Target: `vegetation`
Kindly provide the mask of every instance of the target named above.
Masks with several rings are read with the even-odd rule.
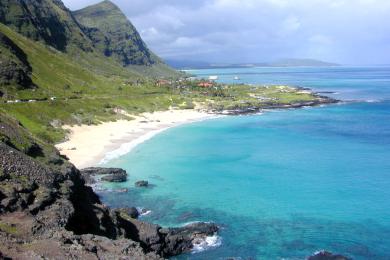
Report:
[[[39,1],[19,0],[0,0],[0,22],[16,32],[33,41],[38,41],[65,55],[69,59],[74,60],[80,65],[99,75],[119,75],[125,77],[143,76],[162,77],[178,76],[178,73],[166,65],[154,54],[148,49],[136,30],[117,7],[107,0],[100,4],[72,13],[68,10],[60,0],[43,0]]]
[[[50,46],[61,51],[69,51],[73,49],[81,49],[85,51],[92,51],[92,45],[90,41],[81,29],[71,14],[61,1],[45,0],[38,1],[18,0],[0,0],[0,22],[8,26],[19,33],[35,41],[41,41]]]
[[[0,53],[2,65],[7,63],[5,73],[0,73],[0,87],[0,113],[12,115],[41,141],[54,143],[63,140],[66,133],[61,126],[76,124],[96,124],[106,120],[131,119],[130,114],[174,108],[187,109],[199,108],[215,112],[242,110],[244,112],[277,105],[281,106],[297,102],[318,100],[317,96],[287,87],[257,87],[241,85],[227,86],[208,82],[206,87],[195,80],[188,80],[161,62],[159,58],[149,51],[136,30],[116,6],[108,1],[77,11],[73,16],[60,0],[43,0],[39,2],[23,0],[14,1],[0,0],[0,21],[8,25],[0,24]],[[16,142],[18,150],[34,148],[34,144],[27,140]]]
[[[3,232],[7,233],[8,234],[12,234],[14,235],[18,233],[18,231],[16,227],[10,224],[6,223],[0,221],[0,231]]]
[[[135,28],[117,6],[109,1],[105,1],[74,12],[74,16],[80,24],[84,25],[84,30],[88,35],[97,49],[107,57],[112,57],[121,63],[125,66],[131,65],[150,65],[158,63],[162,61],[148,49]]]
[[[28,62],[26,54],[5,35],[0,32],[0,85],[16,86],[20,88],[27,88],[32,86],[31,73],[32,68]]]

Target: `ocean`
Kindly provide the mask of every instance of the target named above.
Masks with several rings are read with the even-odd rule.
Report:
[[[220,235],[211,239],[211,248],[198,248],[195,252],[172,259],[225,259],[229,257],[240,259],[303,259],[319,250],[327,250],[357,259],[390,259],[390,67],[328,67],[322,68],[241,68],[194,70],[188,71],[200,78],[218,74],[220,83],[278,84],[308,87],[344,101],[339,104],[310,108],[266,111],[259,115],[232,116],[188,124],[172,128],[139,145],[128,154],[112,160],[106,165],[125,168],[129,174],[129,181],[125,183],[104,185],[110,190],[129,188],[129,193],[100,192],[103,202],[112,207],[138,206],[150,210],[142,219],[166,226],[178,226],[195,221],[210,221],[218,223],[221,227]],[[150,189],[134,189],[134,182],[141,179],[149,180],[152,185]]]

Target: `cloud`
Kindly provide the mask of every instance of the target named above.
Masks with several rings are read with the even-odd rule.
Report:
[[[390,23],[387,22],[390,11],[390,1],[374,0],[218,0],[200,0],[194,1],[172,0],[113,0],[125,13],[138,29],[145,40],[153,51],[165,58],[200,60],[219,62],[256,62],[288,57],[307,58],[315,58],[344,63],[390,63]],[[72,10],[97,2],[93,0],[63,0]]]

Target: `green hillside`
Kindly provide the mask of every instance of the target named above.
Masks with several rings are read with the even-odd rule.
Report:
[[[209,111],[218,113],[222,112],[243,113],[264,108],[309,105],[330,102],[310,93],[302,92],[298,89],[272,87],[230,86],[215,84],[205,87],[197,81],[176,80],[182,75],[166,65],[148,49],[136,30],[117,7],[108,1],[77,11],[74,15],[58,0],[41,0],[37,1],[17,0],[0,0],[0,111],[16,118],[41,141],[54,143],[63,140],[66,135],[63,125],[84,124],[95,124],[105,121],[121,119],[131,119],[129,115],[174,108],[190,109],[197,105]],[[166,78],[163,84],[156,84],[156,79]]]
[[[83,32],[73,16],[60,0],[41,0],[37,1],[23,0],[0,0],[0,22],[8,26],[12,29],[29,38],[36,41],[40,41],[61,51],[70,51],[74,49],[80,49],[84,51],[92,51],[92,44],[90,40]]]
[[[0,46],[1,64],[7,63],[19,65],[23,69],[9,69],[14,74],[21,73],[27,77],[31,72],[32,87],[23,87],[16,81],[12,79],[8,82],[1,82],[0,87],[1,98],[3,102],[21,100],[20,103],[1,104],[0,109],[4,110],[16,117],[35,134],[49,141],[58,141],[64,137],[64,131],[57,127],[63,124],[90,123],[95,123],[101,120],[114,120],[125,116],[114,111],[120,108],[136,113],[158,109],[167,109],[171,102],[166,90],[156,88],[153,84],[154,80],[143,77],[138,72],[131,72],[127,69],[112,64],[97,57],[96,61],[101,61],[102,67],[102,74],[83,66],[67,54],[49,47],[41,42],[35,42],[23,36],[4,25],[0,24],[0,31],[1,39],[8,39],[9,44],[24,53],[26,65],[18,59],[2,40]],[[93,56],[87,56],[83,61],[94,60]],[[34,102],[21,102],[24,100],[38,100]],[[22,76],[14,75],[15,80]],[[28,71],[30,65],[32,72]]]
[[[78,22],[85,27],[84,29],[92,40],[95,47],[107,57],[113,57],[125,66],[132,65],[150,65],[162,62],[149,50],[143,41],[135,28],[121,11],[119,8],[109,1],[104,1],[100,3],[80,10],[73,13]]]
[[[177,77],[179,73],[167,66],[155,55],[149,50],[134,27],[127,19],[125,15],[115,5],[108,1],[103,2],[94,6],[88,7],[73,14],[64,5],[60,0],[42,0],[38,1],[22,0],[0,0],[0,22],[31,40],[40,42],[67,55],[81,65],[98,74],[111,75],[119,75],[125,77],[130,77],[136,75],[143,77]]]
[[[176,77],[181,75],[160,61],[158,57],[149,51],[136,30],[116,6],[107,1],[84,10],[86,18],[88,11],[93,16],[93,11],[102,8],[106,10],[98,19],[107,19],[107,23],[90,19],[96,23],[90,28],[80,24],[60,0],[42,0],[38,1],[20,0],[0,0],[0,97],[2,101],[0,108],[17,118],[38,137],[53,142],[61,140],[66,133],[60,128],[62,124],[94,123],[126,117],[117,112],[124,110],[138,113],[154,109],[166,109],[171,105],[173,100],[165,89],[157,89],[153,84],[156,77]],[[98,38],[90,32],[98,32],[109,44],[104,46],[99,45]],[[116,27],[115,23],[121,25]]]
[[[31,66],[27,60],[27,57],[23,50],[22,50],[9,38],[4,34],[0,32],[0,85],[6,85],[10,88],[22,89],[32,87],[31,74],[32,70]]]
[[[73,12],[75,18],[82,28],[84,33],[88,35],[92,42],[95,50],[105,57],[105,60],[110,60],[123,66],[127,69],[134,72],[156,78],[163,77],[179,76],[180,74],[165,64],[159,57],[149,50],[136,29],[118,7],[108,0],[77,11]]]

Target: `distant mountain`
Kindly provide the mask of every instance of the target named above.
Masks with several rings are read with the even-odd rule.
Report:
[[[300,67],[304,66],[313,67],[322,67],[335,66],[339,66],[339,64],[327,62],[322,61],[313,59],[282,59],[277,61],[269,63],[268,62],[268,66],[275,67]]]
[[[109,1],[104,1],[77,11],[73,12],[74,16],[83,27],[84,31],[92,41],[95,48],[108,57],[113,57],[125,66],[130,65],[150,65],[162,62],[156,55],[151,52],[141,38],[135,27],[131,23],[118,7]]]
[[[254,63],[211,63],[200,61],[195,61],[173,60],[165,60],[171,66],[178,69],[192,69],[196,68],[196,69],[219,68],[229,68],[252,67],[321,67],[336,66],[340,66],[335,63],[331,63],[318,60],[310,59],[283,59],[276,61],[272,62]]]
[[[172,60],[168,59],[164,61],[170,66],[177,69],[183,69],[202,68],[207,68],[211,67],[211,64],[206,62],[198,61],[192,61],[176,60]]]

